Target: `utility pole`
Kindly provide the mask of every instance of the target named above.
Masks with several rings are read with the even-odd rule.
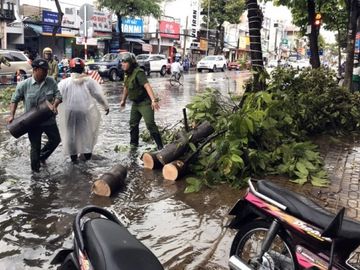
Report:
[[[184,38],[184,44],[182,58],[184,61],[184,57],[186,52],[186,45],[188,30],[188,17],[187,15],[186,20],[185,32],[184,35],[185,33]]]
[[[207,0],[209,1],[208,4],[207,20],[207,34],[206,36],[208,44],[208,48],[206,54],[207,56],[209,52],[209,29],[210,13],[210,1],[212,0]]]

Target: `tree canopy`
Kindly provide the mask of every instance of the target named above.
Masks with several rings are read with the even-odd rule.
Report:
[[[108,8],[113,11],[119,16],[129,16],[131,17],[140,16],[138,17],[152,15],[158,19],[161,15],[161,9],[159,5],[163,0],[120,0],[122,1],[116,0],[97,0],[99,6]]]

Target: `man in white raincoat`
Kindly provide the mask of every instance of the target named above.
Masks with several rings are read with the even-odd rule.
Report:
[[[70,155],[72,162],[77,162],[78,154],[84,154],[86,160],[91,159],[93,149],[97,139],[101,116],[96,104],[96,100],[103,107],[107,115],[109,111],[108,103],[103,93],[102,88],[95,80],[84,74],[85,62],[79,58],[75,58],[70,61],[69,66],[71,70],[71,77],[61,81],[58,86],[63,98],[63,102],[59,110],[59,128],[65,155]]]

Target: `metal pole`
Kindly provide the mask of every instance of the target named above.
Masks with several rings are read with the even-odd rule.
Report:
[[[208,48],[206,54],[207,55],[208,55],[209,49],[209,29],[210,13],[210,1],[212,0],[208,0],[209,2],[208,1],[208,6],[207,21],[207,34],[206,36],[208,44]]]
[[[84,57],[85,61],[87,61],[87,37],[88,33],[87,24],[87,5],[85,5],[84,10],[84,33],[85,31],[84,35],[85,37],[84,52],[85,56]]]
[[[183,50],[182,59],[184,62],[184,57],[186,53],[186,44],[187,38],[188,22],[188,17],[187,15],[186,20],[185,32],[184,39],[184,46]]]

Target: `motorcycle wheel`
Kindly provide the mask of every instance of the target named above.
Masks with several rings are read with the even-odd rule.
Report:
[[[260,251],[270,225],[271,223],[261,220],[248,223],[241,227],[234,239],[231,247],[230,256],[236,255],[245,263],[255,270],[294,270],[298,269],[297,263],[295,259],[295,249],[286,233],[280,232],[277,234],[269,249],[262,258],[259,258]]]

